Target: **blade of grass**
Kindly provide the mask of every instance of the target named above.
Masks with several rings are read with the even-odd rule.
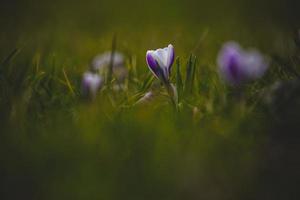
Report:
[[[178,57],[176,60],[176,82],[178,97],[181,98],[181,96],[183,89],[183,85],[182,76],[180,70],[180,60]]]
[[[2,77],[1,79],[7,83],[8,84],[12,84],[8,82],[10,81],[10,80],[8,76],[10,76],[7,74],[11,74],[9,72],[8,66],[5,70],[5,66],[9,64],[18,53],[20,52],[21,48],[16,48],[1,62],[0,69],[0,77]]]
[[[186,76],[184,88],[184,94],[186,95],[191,93],[193,78],[193,55],[190,55],[188,62],[187,61]]]
[[[15,49],[2,61],[1,66],[1,67],[4,66],[7,64],[20,52],[21,48],[17,48]],[[1,68],[0,69],[1,71]]]
[[[109,87],[112,80],[113,69],[114,61],[114,56],[116,48],[116,35],[114,35],[112,40],[111,53],[109,66],[107,76],[106,82],[108,85]]]
[[[140,90],[142,91],[140,92],[144,92],[147,91],[150,87],[154,79],[154,76],[150,73],[149,72],[144,82],[143,83],[143,84]]]
[[[192,69],[192,77],[190,85],[191,83],[191,93],[192,93],[196,85],[195,82],[195,75],[196,73],[197,59],[195,55],[194,58]]]
[[[66,73],[64,68],[62,69],[64,76],[64,77],[66,81],[68,87],[73,97],[75,96],[75,93],[72,86]]]

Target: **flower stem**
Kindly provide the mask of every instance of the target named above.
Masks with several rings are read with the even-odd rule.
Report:
[[[170,98],[171,102],[177,112],[178,110],[178,102],[177,104],[178,99],[177,101],[178,97],[177,95],[176,88],[169,82],[164,82],[164,85]]]

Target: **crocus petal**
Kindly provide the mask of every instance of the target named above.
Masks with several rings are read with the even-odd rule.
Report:
[[[168,49],[166,48],[162,49],[156,49],[158,50],[154,51],[154,55],[156,60],[161,68],[167,68],[168,60]]]
[[[157,77],[159,76],[158,71],[159,71],[158,69],[159,67],[157,61],[155,59],[154,55],[154,51],[147,51],[146,56],[146,60],[149,68],[152,73]]]
[[[174,49],[173,45],[169,44],[168,47],[168,60],[167,64],[168,68],[172,68],[171,67],[174,61],[175,55]]]
[[[163,48],[165,49],[158,49],[155,51],[154,51],[153,55],[158,64],[160,68],[160,71],[164,77],[165,80],[168,80],[169,78],[168,65],[167,67],[168,57],[168,53],[167,48]]]

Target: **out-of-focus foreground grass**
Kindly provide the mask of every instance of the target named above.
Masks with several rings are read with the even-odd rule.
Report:
[[[264,100],[269,89],[276,81],[287,81],[297,77],[288,66],[298,69],[300,64],[290,58],[297,52],[292,33],[299,21],[298,5],[297,1],[197,1],[193,0],[139,1],[63,1],[8,1],[1,1],[0,64],[0,163],[0,199],[217,199],[297,199],[299,174],[297,125],[299,121],[299,98],[286,99],[278,104],[267,105]],[[180,57],[180,71],[185,78],[186,64],[191,53],[197,56],[197,69],[192,91],[181,98],[180,112],[174,111],[167,97],[159,94],[152,103],[140,106],[134,105],[134,95],[148,92],[145,83],[150,74],[145,61],[145,50],[166,46],[169,42],[175,46],[176,56]],[[237,40],[246,46],[257,47],[271,58],[270,70],[262,79],[246,87],[243,101],[236,98],[234,89],[225,86],[218,76],[216,66],[216,55],[222,43],[228,40]],[[80,95],[80,83],[82,74],[87,68],[92,57],[111,48],[113,35],[117,37],[117,50],[125,54],[129,75],[126,91],[117,92],[107,89],[102,91],[93,102],[83,101]],[[174,64],[171,82],[176,82],[176,68]],[[153,85],[160,88],[154,80]]]

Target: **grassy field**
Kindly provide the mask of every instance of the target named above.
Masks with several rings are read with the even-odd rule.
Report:
[[[298,134],[300,115],[300,85],[298,80],[300,71],[300,33],[295,33],[299,20],[298,3],[292,0],[283,2],[277,1],[200,1],[121,1],[113,0],[108,2],[95,0],[74,2],[60,1],[2,1],[1,11],[0,54],[0,169],[0,199],[165,199],[206,199],[210,200],[249,199],[299,199],[299,138]],[[223,43],[232,40],[238,41],[247,48],[255,47],[269,57],[270,65],[265,77],[241,87],[230,87],[220,79],[216,63],[217,55]],[[114,78],[103,86],[93,101],[83,98],[81,87],[82,75],[88,68],[92,58],[98,54],[112,49],[114,42],[116,50],[124,54],[128,73],[124,90],[116,91],[112,86],[117,82]],[[164,87],[149,71],[145,58],[146,51],[174,44],[176,60],[172,68],[171,82],[178,87],[183,81],[176,110],[172,104]],[[149,90],[154,91],[154,98],[146,104],[135,104]]]

